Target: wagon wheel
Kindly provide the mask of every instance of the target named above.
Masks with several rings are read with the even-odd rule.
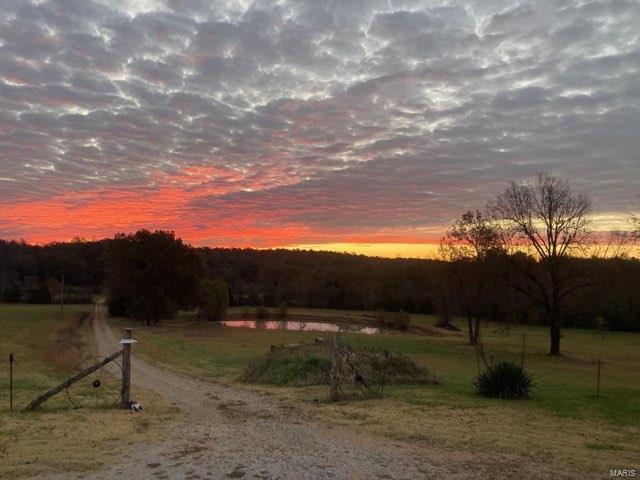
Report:
[[[70,403],[78,408],[85,407],[97,407],[95,408],[114,406],[120,402],[121,398],[121,387],[120,378],[122,369],[120,365],[114,361],[112,361],[67,387],[67,393]],[[89,355],[80,362],[69,376],[70,378],[104,359],[105,357],[93,355]]]

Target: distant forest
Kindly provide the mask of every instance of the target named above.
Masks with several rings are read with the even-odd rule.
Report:
[[[283,302],[292,307],[405,311],[446,316],[464,316],[468,293],[465,289],[465,263],[421,259],[391,259],[339,253],[279,249],[273,250],[202,248],[188,247],[196,260],[198,275],[203,278],[222,279],[228,286],[231,305],[276,306]],[[108,272],[107,251],[115,240],[108,239],[97,241],[75,241],[36,246],[20,242],[0,240],[0,302],[59,303],[64,275],[64,300],[68,303],[90,302],[93,295],[106,292]],[[574,259],[572,267],[589,279],[588,287],[576,289],[567,300],[562,315],[563,325],[616,330],[640,331],[640,260],[631,258],[601,259]],[[538,318],[536,307],[508,287],[519,280],[510,276],[512,262],[498,257],[488,267],[493,272],[482,291],[482,317],[508,323],[545,323]],[[529,262],[535,270],[535,261],[523,255],[519,262]]]

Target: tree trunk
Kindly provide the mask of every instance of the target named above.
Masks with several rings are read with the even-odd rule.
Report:
[[[560,325],[557,319],[553,318],[550,323],[550,355],[560,355],[560,341],[561,337],[560,330]]]
[[[474,325],[473,321],[471,317],[467,317],[468,329],[468,339],[469,345],[475,345],[476,343],[477,336],[474,331]]]
[[[560,341],[561,337],[560,330],[561,323],[560,316],[560,295],[561,285],[559,279],[557,262],[553,262],[550,269],[551,277],[551,284],[552,288],[551,295],[550,328],[550,355],[560,355]]]
[[[473,320],[474,329],[473,334],[473,345],[477,345],[479,341],[480,331],[480,319],[477,318]]]

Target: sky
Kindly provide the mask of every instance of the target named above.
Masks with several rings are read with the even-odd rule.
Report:
[[[154,0],[0,0],[0,237],[41,243],[78,237],[99,238],[143,228],[172,230],[194,245],[253,247],[307,247],[393,256],[422,256],[461,212],[481,207],[511,181],[527,181],[543,170],[569,179],[574,190],[590,193],[600,226],[620,225],[640,194],[640,1],[548,1],[280,0],[276,1]]]

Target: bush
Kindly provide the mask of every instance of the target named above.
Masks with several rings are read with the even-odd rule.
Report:
[[[308,386],[313,385],[326,384],[328,380],[328,374],[330,367],[330,360],[307,352],[290,351],[286,349],[273,350],[265,356],[259,358],[248,366],[241,377],[241,381],[251,383],[257,383],[277,385]]]
[[[288,317],[288,307],[286,303],[285,302],[281,302],[278,306],[279,317],[284,318]]]
[[[269,310],[264,306],[262,305],[256,308],[256,318],[261,319],[267,319],[269,316]]]
[[[518,399],[529,398],[529,393],[533,386],[532,377],[524,371],[522,367],[512,362],[505,361],[501,361],[487,369],[484,373],[479,374],[475,382],[475,386],[477,394],[489,397],[505,399]]]
[[[461,331],[458,327],[451,323],[451,316],[445,313],[441,313],[438,317],[438,319],[436,323],[435,324],[436,327],[444,329],[451,331]]]
[[[303,386],[327,384],[329,379],[329,372],[331,364],[331,350],[324,345],[312,344],[274,345],[267,354],[256,359],[245,368],[239,380],[250,383]],[[374,350],[355,351],[348,362],[342,362],[341,376],[346,384],[354,385],[356,371],[361,375],[361,379],[371,388],[378,388],[382,385],[430,385],[439,384],[438,380],[428,373],[425,369],[406,357],[392,355],[387,352]]]
[[[394,385],[416,385],[420,384],[429,385],[435,385],[441,383],[425,369],[412,360],[402,355],[393,355],[386,351],[374,350],[355,351],[353,359],[351,360],[352,364],[367,381],[370,385],[379,385],[383,383]]]
[[[377,322],[382,324],[401,329],[405,329],[409,326],[410,322],[410,317],[407,313],[402,310],[395,313],[387,312],[381,309],[377,309],[375,316]]]
[[[410,317],[407,313],[401,310],[393,315],[392,319],[392,323],[395,328],[403,329],[407,329],[410,324]]]

